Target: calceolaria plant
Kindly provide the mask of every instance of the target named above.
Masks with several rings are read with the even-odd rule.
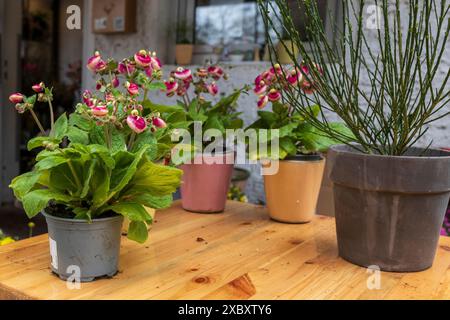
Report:
[[[268,145],[263,150],[258,147],[254,149],[250,148],[250,156],[251,160],[265,159],[282,160],[287,157],[302,154],[313,154],[326,151],[330,146],[339,142],[331,137],[325,132],[311,125],[311,119],[317,121],[322,109],[318,104],[310,105],[308,113],[301,114],[295,110],[293,105],[285,99],[286,93],[298,90],[301,94],[312,95],[315,90],[315,83],[311,78],[307,79],[305,75],[310,75],[310,69],[314,68],[317,74],[322,75],[323,71],[319,65],[315,64],[308,66],[304,64],[288,69],[279,64],[275,65],[258,76],[255,80],[254,92],[258,97],[257,108],[264,109],[270,102],[272,106],[272,111],[258,111],[259,118],[248,128],[259,132],[260,129],[268,130],[266,134],[257,134],[259,144]],[[346,126],[341,123],[327,123],[328,127],[334,132],[347,136],[350,141],[352,135]],[[278,140],[279,148],[274,147],[274,138]]]
[[[142,106],[151,90],[161,90],[161,64],[155,55],[142,50],[133,57],[119,63],[113,60],[104,61],[98,52],[89,60],[88,67],[98,78],[96,92],[84,91],[83,101],[77,105],[75,112],[68,117],[65,113],[53,122],[48,135],[33,110],[36,101],[47,102],[52,113],[52,90],[42,83],[33,87],[36,94],[30,98],[20,94],[14,94],[10,98],[20,113],[31,112],[41,131],[40,135],[28,142],[28,150],[41,149],[36,158],[36,163],[33,170],[14,179],[11,185],[16,197],[21,201],[28,216],[32,218],[43,210],[50,214],[66,218],[80,219],[88,221],[117,214],[122,215],[131,221],[128,233],[130,239],[143,243],[148,237],[147,224],[152,224],[152,219],[145,207],[157,209],[168,207],[172,201],[172,195],[180,184],[181,170],[158,164],[170,154],[170,130],[158,111],[146,109]]]
[[[224,81],[228,80],[228,76],[221,67],[214,65],[210,65],[198,69],[194,72],[190,70],[180,67],[171,72],[171,77],[165,82],[166,92],[168,97],[179,97],[177,106],[181,109],[192,137],[194,134],[194,126],[199,123],[203,133],[210,129],[214,129],[221,133],[224,140],[227,129],[239,129],[243,127],[243,122],[240,118],[241,113],[237,111],[237,102],[242,93],[246,91],[246,88],[239,89],[215,102],[213,98],[219,94],[219,81]],[[208,146],[209,142],[202,140],[202,147]]]

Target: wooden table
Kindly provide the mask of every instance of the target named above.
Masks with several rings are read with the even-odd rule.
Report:
[[[158,213],[156,222],[147,244],[140,245],[124,239],[122,243],[120,271],[116,277],[82,285],[80,290],[69,290],[64,282],[51,274],[49,267],[49,254],[47,234],[0,248],[0,298],[19,299],[450,299],[450,238],[441,238],[434,267],[428,271],[410,274],[381,273],[381,290],[368,290],[367,285],[369,275],[366,269],[348,263],[337,257],[334,219],[318,216],[312,223],[305,225],[291,225],[279,223],[269,220],[266,208],[230,202],[224,214],[206,215],[184,212],[177,203],[170,209]]]

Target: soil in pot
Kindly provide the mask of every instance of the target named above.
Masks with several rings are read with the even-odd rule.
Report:
[[[181,184],[182,205],[183,209],[191,212],[206,213],[219,213],[224,212],[234,165],[234,152],[227,152],[229,153],[219,154],[199,155],[193,164],[182,165],[181,168],[184,172],[182,186]],[[200,162],[202,164],[194,164]]]
[[[348,146],[335,146],[330,149],[328,158],[330,163],[329,174],[334,184],[336,219],[339,253],[341,257],[355,264],[366,267],[377,266],[383,271],[404,272],[421,271],[432,266],[438,243],[440,232],[450,195],[450,153],[442,151],[413,148],[404,156],[387,156],[363,154]]]
[[[289,158],[285,160],[279,161],[279,171],[274,175],[264,175],[266,197],[267,205],[271,218],[277,221],[287,223],[307,223],[311,221],[315,214],[325,166],[325,161],[320,155],[306,155]]]
[[[71,218],[58,217],[70,214],[67,210],[55,214],[56,208],[54,207],[49,210],[52,214],[43,212],[48,225],[51,261],[51,270],[63,280],[79,278],[81,282],[91,282],[98,278],[114,276],[118,270],[119,255],[123,217],[110,213],[98,219],[95,219],[90,223],[84,220],[75,220]]]

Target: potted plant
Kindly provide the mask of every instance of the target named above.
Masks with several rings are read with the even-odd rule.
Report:
[[[254,92],[259,96],[258,105],[259,110],[265,108],[267,104],[272,103],[272,111],[258,111],[259,118],[247,129],[257,129],[258,147],[249,150],[251,160],[268,159],[277,162],[278,170],[264,175],[267,206],[272,219],[280,222],[291,223],[305,223],[310,222],[316,212],[316,207],[325,166],[325,161],[320,152],[324,152],[332,145],[338,143],[323,131],[317,129],[310,124],[312,118],[316,121],[321,111],[319,104],[310,106],[310,114],[306,117],[297,112],[285,98],[292,95],[313,93],[314,88],[303,76],[302,70],[294,68],[288,70],[280,66],[280,64],[276,64],[271,68],[265,71],[256,78]],[[340,123],[326,123],[329,128],[347,139],[351,139],[351,134],[347,128]],[[302,65],[301,69],[305,72],[309,72],[309,66]],[[264,135],[260,133],[260,129],[269,130],[268,134]],[[274,168],[274,162],[264,166]],[[261,143],[268,146],[263,149],[259,147]],[[320,70],[320,66],[314,65],[314,67]]]
[[[308,34],[313,51],[306,50],[290,18],[285,1],[277,0],[271,2],[259,1],[260,8],[267,25],[273,25],[273,19],[270,13],[272,4],[280,7],[278,17],[283,16],[284,28],[298,47],[306,63],[317,62],[323,67],[323,76],[315,70],[305,77],[315,83],[315,97],[321,100],[344,121],[354,135],[357,143],[332,147],[327,155],[330,165],[330,177],[334,184],[337,236],[340,257],[361,266],[376,266],[385,271],[408,272],[424,270],[432,266],[439,238],[439,234],[450,195],[450,153],[426,147],[415,147],[416,142],[427,132],[427,126],[437,119],[448,116],[449,91],[448,87],[450,76],[448,68],[439,69],[444,58],[445,44],[449,42],[450,25],[448,21],[449,3],[413,0],[404,4],[397,0],[392,5],[386,1],[378,1],[381,19],[379,26],[375,25],[373,30],[367,29],[364,7],[364,1],[342,1],[344,16],[343,25],[336,28],[338,36],[337,47],[333,47],[329,42],[317,8],[311,1],[305,1],[305,10],[311,24]],[[311,114],[306,97],[299,98],[288,97],[289,102],[303,115]],[[310,123],[317,128],[328,131],[323,122],[314,120]],[[444,70],[442,79],[438,79],[439,70]],[[369,41],[369,33],[376,42]],[[408,12],[404,16],[400,11]]]
[[[171,196],[180,183],[182,171],[155,163],[169,152],[159,138],[167,129],[159,114],[143,108],[141,102],[146,99],[147,92],[157,87],[161,76],[159,59],[154,55],[141,51],[132,58],[119,63],[113,60],[104,61],[98,51],[89,61],[88,68],[99,77],[96,92],[84,91],[83,100],[69,116],[63,114],[55,121],[52,104],[53,90],[42,83],[32,87],[36,94],[27,97],[22,94],[14,94],[10,97],[19,113],[30,112],[41,131],[40,135],[28,142],[28,150],[40,149],[33,170],[14,179],[11,185],[16,197],[21,201],[29,219],[42,212],[48,223],[52,271],[62,279],[70,278],[76,267],[81,274],[81,281],[87,282],[103,276],[112,276],[117,273],[123,216],[130,220],[128,238],[143,244],[148,239],[147,225],[152,223],[152,218],[145,208],[165,208],[171,204]],[[51,128],[46,132],[34,110],[36,102],[45,102],[49,105]]]
[[[221,67],[210,65],[193,72],[188,69],[179,68],[172,72],[171,77],[166,83],[166,92],[169,97],[177,96],[181,99],[177,103],[184,111],[185,118],[180,119],[188,121],[188,127],[183,127],[185,134],[180,144],[188,147],[180,151],[181,155],[178,160],[174,159],[176,164],[182,164],[181,168],[184,172],[183,181],[181,187],[182,205],[185,210],[203,213],[218,213],[224,211],[234,163],[234,151],[226,147],[225,138],[225,130],[230,129],[237,129],[242,128],[243,122],[239,117],[240,113],[236,111],[237,102],[244,89],[238,90],[216,102],[208,101],[207,97],[214,97],[218,95],[219,89],[217,82],[228,78]],[[189,89],[193,87],[193,95]]]
[[[245,56],[245,52],[241,50],[234,50],[230,52],[229,57],[230,61],[233,62],[240,62],[244,61]]]
[[[192,40],[190,40],[189,35],[192,29],[186,20],[182,20],[177,23],[176,35],[177,39],[175,51],[176,59],[176,63],[179,65],[187,65],[191,64],[192,60],[193,52],[194,45],[192,44]]]

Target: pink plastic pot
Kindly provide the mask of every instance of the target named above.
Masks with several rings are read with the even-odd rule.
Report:
[[[183,209],[191,212],[208,213],[219,213],[224,211],[233,170],[234,156],[233,152],[213,155],[201,155],[197,157],[195,162],[191,164],[182,165],[181,168],[184,172],[183,178],[183,182],[181,186],[182,204]],[[203,164],[194,164],[201,162]]]

